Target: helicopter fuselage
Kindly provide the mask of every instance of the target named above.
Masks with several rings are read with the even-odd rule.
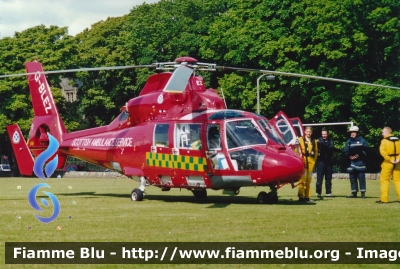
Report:
[[[267,124],[265,118],[247,112],[232,110],[208,110],[201,112],[188,114],[178,119],[169,118],[141,123],[132,127],[73,138],[73,132],[66,136],[60,147],[62,153],[121,172],[128,176],[145,176],[149,184],[161,187],[229,189],[235,189],[244,186],[279,184],[295,182],[299,179],[303,171],[303,164],[301,159],[289,148],[269,137],[260,123]],[[213,128],[217,131],[217,139],[210,133]],[[213,119],[213,116],[222,116],[224,119]],[[217,140],[216,145],[211,140]]]

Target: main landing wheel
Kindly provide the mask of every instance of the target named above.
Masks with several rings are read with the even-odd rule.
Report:
[[[235,196],[239,194],[240,193],[240,189],[237,189],[233,191],[233,193]]]
[[[132,191],[131,196],[131,200],[134,201],[142,201],[144,196],[143,190],[142,192],[140,189],[136,188]]]
[[[267,193],[263,191],[258,194],[257,201],[261,204],[277,204],[278,202],[278,197],[276,192],[271,192]]]
[[[201,189],[199,190],[192,190],[192,192],[195,198],[198,199],[206,199],[207,197],[207,191],[205,189]]]
[[[257,201],[261,204],[266,204],[268,199],[268,194],[265,192],[263,191],[258,194]]]

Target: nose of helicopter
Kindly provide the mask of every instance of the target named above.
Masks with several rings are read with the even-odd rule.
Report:
[[[279,181],[280,183],[289,182],[293,182],[299,180],[302,175],[304,171],[304,165],[302,159],[298,156],[292,152],[282,151],[284,152],[278,152],[271,149],[269,153],[263,162],[263,174],[270,178],[274,178],[274,181]]]

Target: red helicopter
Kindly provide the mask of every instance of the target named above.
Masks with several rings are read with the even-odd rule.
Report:
[[[183,188],[191,191],[196,198],[207,198],[207,189],[232,191],[235,195],[239,194],[240,188],[247,186],[269,186],[270,192],[261,191],[257,198],[258,203],[278,203],[277,190],[285,184],[295,184],[301,177],[304,167],[302,159],[291,148],[302,129],[300,119],[288,119],[282,111],[270,121],[260,115],[246,111],[227,109],[224,102],[215,90],[205,88],[203,78],[197,75],[196,70],[215,70],[219,68],[243,71],[300,76],[295,74],[264,70],[222,67],[213,64],[201,63],[190,57],[181,57],[172,62],[133,67],[150,67],[168,71],[151,75],[138,97],[133,98],[126,103],[121,112],[109,125],[75,132],[67,132],[52,96],[45,74],[60,72],[54,71],[44,72],[41,64],[36,61],[26,63],[27,73],[18,75],[27,75],[33,104],[34,116],[29,135],[29,139],[26,144],[19,128],[16,124],[7,127],[21,174],[32,175],[33,161],[31,151],[36,157],[49,146],[49,134],[56,138],[60,145],[58,151],[58,169],[64,168],[68,155],[119,172],[140,182],[140,187],[133,189],[130,196],[133,201],[143,201],[145,186],[155,186],[166,192],[173,188]],[[321,79],[325,78],[302,75],[308,77]],[[100,70],[93,68],[89,68],[85,70]],[[79,69],[67,72],[83,71]]]

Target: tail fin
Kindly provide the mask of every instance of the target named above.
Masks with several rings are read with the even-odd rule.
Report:
[[[33,176],[33,170],[34,162],[32,154],[27,145],[20,129],[17,124],[7,125],[7,130],[12,146],[13,150],[17,163],[20,174],[28,176]]]
[[[35,116],[33,124],[33,128],[31,128],[30,137],[30,141],[36,133],[39,127],[45,127],[49,128],[50,133],[60,142],[62,141],[62,136],[66,131],[66,130],[55,104],[51,91],[46,78],[44,74],[36,74],[27,76],[30,89],[30,93],[32,98],[32,102]],[[27,73],[44,72],[41,63],[37,62],[26,62],[26,69]]]
[[[29,148],[31,149],[35,156],[37,156],[46,149],[49,144],[49,138],[47,133],[50,133],[61,144],[63,140],[63,134],[67,133],[66,129],[57,109],[49,86],[46,78],[44,74],[40,74],[39,72],[43,72],[43,68],[40,62],[26,62],[26,69],[27,73],[37,73],[28,76],[28,80],[34,113],[34,117],[29,136]],[[57,168],[62,168],[66,160],[66,156],[59,155],[59,163]]]

